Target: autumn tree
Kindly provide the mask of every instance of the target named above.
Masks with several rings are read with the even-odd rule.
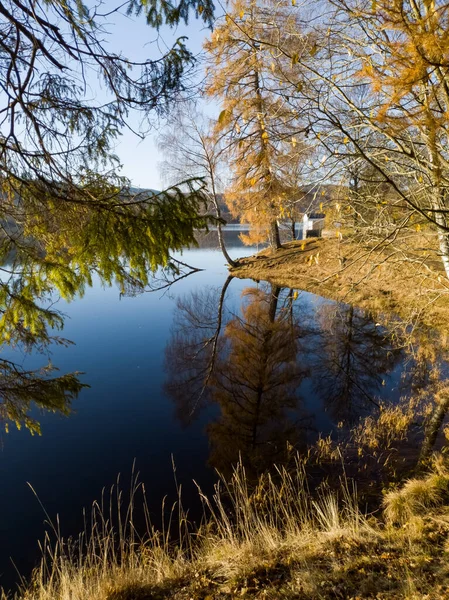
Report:
[[[245,1],[235,0],[229,7],[225,18],[215,29],[210,39],[205,45],[209,58],[207,93],[221,102],[222,109],[216,127],[216,135],[226,137],[233,179],[225,194],[232,211],[255,228],[245,240],[249,243],[269,238],[272,248],[278,248],[281,244],[277,221],[283,214],[284,183],[281,169],[288,161],[288,152],[298,144],[298,138],[293,133],[298,131],[298,112],[291,109],[284,96],[276,93],[280,85],[276,73],[281,55],[272,49],[288,43],[287,37],[296,37],[298,53],[301,47],[296,20],[284,3],[277,3],[275,10],[271,4],[254,0]]]
[[[438,232],[440,252],[446,272],[449,277],[449,247],[447,215],[448,209],[447,199],[448,181],[447,155],[448,123],[447,114],[449,97],[447,51],[449,46],[448,27],[449,7],[442,2],[401,0],[393,3],[376,2],[369,8],[362,6],[362,14],[350,18],[372,40],[372,32],[381,30],[384,35],[377,35],[373,49],[361,51],[360,44],[354,45],[355,55],[359,58],[361,66],[360,76],[367,80],[377,98],[377,105],[371,116],[373,126],[381,130],[391,149],[384,157],[395,165],[393,171],[376,164],[378,170],[386,174],[413,212],[413,221],[423,223],[428,222],[435,226]],[[347,13],[354,14],[354,8],[344,4],[341,8]],[[404,181],[404,172],[410,181]]]
[[[447,206],[448,161],[447,150],[447,34],[448,6],[442,2],[419,0],[378,1],[358,0],[331,0],[316,4],[317,17],[304,26],[316,43],[297,57],[287,45],[276,48],[286,56],[299,62],[296,76],[289,76],[289,85],[284,88],[294,106],[306,105],[310,133],[322,147],[324,162],[330,157],[350,157],[357,161],[362,161],[376,172],[375,180],[390,190],[387,198],[378,198],[379,211],[384,201],[393,206],[394,218],[390,219],[378,242],[399,243],[401,232],[425,229],[436,232],[438,251],[446,272],[449,276]],[[399,250],[404,260],[416,261],[409,247]],[[359,94],[353,94],[356,89],[364,90]]]

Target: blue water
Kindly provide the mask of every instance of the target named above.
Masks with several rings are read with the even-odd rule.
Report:
[[[173,403],[164,391],[167,375],[164,365],[164,350],[173,332],[173,316],[178,298],[206,288],[222,286],[227,276],[227,268],[219,251],[195,249],[184,252],[182,260],[205,269],[181,281],[165,292],[144,293],[135,297],[120,297],[117,287],[103,288],[97,282],[80,298],[68,304],[60,300],[58,307],[66,316],[63,336],[75,343],[71,346],[52,348],[51,361],[62,372],[83,371],[82,380],[89,385],[73,403],[73,413],[67,417],[56,414],[32,412],[41,424],[42,436],[32,436],[25,428],[19,431],[12,425],[8,434],[1,433],[0,467],[0,586],[10,587],[18,579],[11,558],[21,573],[28,575],[39,556],[38,543],[48,528],[42,508],[28,485],[32,485],[49,516],[54,520],[58,513],[64,534],[75,534],[83,527],[82,510],[99,498],[103,487],[111,487],[120,472],[126,489],[134,459],[146,487],[154,520],[158,522],[162,497],[176,498],[171,460],[176,464],[178,480],[184,484],[184,504],[191,507],[194,519],[197,502],[193,478],[209,491],[215,479],[214,469],[208,463],[210,451],[207,424],[219,418],[220,408],[213,403],[186,427],[176,418]],[[301,337],[303,359],[311,374],[301,385],[303,423],[309,422],[308,436],[332,432],[338,419],[317,391],[312,374],[318,363],[314,357],[320,348],[320,325],[314,317],[317,308],[328,302],[310,294],[300,293],[294,303],[309,331]],[[254,282],[234,279],[229,286],[226,302],[228,312],[239,314],[242,289],[258,286]],[[374,393],[389,398],[398,398],[401,367],[396,365],[384,376],[384,385]],[[36,354],[19,356],[6,347],[1,353],[4,358],[13,358],[29,369],[45,365],[47,357]],[[229,234],[233,258],[251,253],[251,249],[242,248],[236,236]]]

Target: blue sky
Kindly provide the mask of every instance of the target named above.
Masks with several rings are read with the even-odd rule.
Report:
[[[110,24],[107,28],[110,34],[110,47],[116,52],[120,51],[129,58],[144,58],[160,56],[163,49],[168,47],[179,37],[184,35],[188,37],[188,47],[196,54],[201,52],[203,42],[210,32],[203,23],[192,17],[187,26],[180,26],[173,30],[167,27],[162,28],[158,36],[156,32],[146,24],[144,15],[137,17],[128,17],[124,14],[119,15],[115,14],[110,19]],[[163,185],[159,173],[158,164],[162,159],[158,152],[156,143],[157,127],[163,126],[154,119],[154,125],[143,141],[129,131],[124,131],[118,140],[115,151],[123,165],[120,174],[130,178],[134,186],[161,189]],[[106,0],[103,5],[103,11],[109,10],[120,3],[112,0]],[[135,130],[139,127],[139,119],[135,118],[130,121]],[[92,92],[102,94],[99,86]],[[97,86],[97,82],[91,83],[91,87]]]

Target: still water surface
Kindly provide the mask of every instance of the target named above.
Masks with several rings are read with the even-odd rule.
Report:
[[[163,496],[175,497],[172,462],[176,464],[178,482],[184,483],[184,504],[192,507],[193,519],[197,505],[194,479],[208,492],[215,481],[214,466],[225,471],[241,452],[255,471],[266,469],[273,460],[281,460],[287,443],[299,449],[319,435],[335,434],[339,422],[352,422],[373,409],[381,398],[398,399],[401,393],[402,354],[389,349],[383,331],[364,314],[304,292],[274,289],[267,284],[233,278],[227,288],[223,306],[223,321],[217,344],[217,374],[202,391],[195,378],[209,367],[211,341],[203,353],[192,352],[194,345],[214,335],[221,291],[228,274],[222,255],[212,248],[186,250],[182,260],[205,269],[175,284],[168,292],[143,293],[134,297],[121,297],[117,288],[104,288],[97,284],[86,290],[85,296],[70,303],[59,302],[59,309],[67,315],[63,335],[74,342],[73,346],[52,348],[51,360],[61,373],[83,371],[82,381],[89,384],[74,403],[71,416],[34,413],[41,423],[42,436],[33,436],[25,429],[0,434],[0,585],[9,588],[17,579],[11,558],[21,573],[28,574],[39,556],[37,541],[42,538],[46,529],[44,512],[26,482],[31,484],[52,520],[58,513],[64,534],[76,534],[83,526],[82,510],[100,496],[103,487],[111,487],[120,472],[125,490],[134,460],[145,484],[156,524]],[[19,355],[6,347],[1,357],[14,359],[29,369],[45,365],[47,359],[37,354]],[[227,233],[232,257],[247,255],[253,250],[242,247],[235,232]],[[263,379],[265,392],[257,397],[257,386]]]

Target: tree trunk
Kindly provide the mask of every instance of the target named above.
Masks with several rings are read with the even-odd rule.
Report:
[[[428,127],[428,149],[430,162],[432,166],[431,178],[434,190],[432,198],[432,205],[435,211],[435,219],[438,229],[438,233],[439,245],[443,264],[447,278],[449,278],[449,234],[447,227],[446,212],[442,212],[446,210],[445,196],[441,184],[442,176],[442,172],[440,156],[438,152],[435,131]]]
[[[261,119],[259,121],[258,130],[263,158],[265,172],[263,176],[266,184],[265,194],[269,194],[272,193],[272,185],[271,166],[266,147],[266,132]],[[254,69],[254,90],[256,95],[258,111],[260,115],[263,115],[265,111],[265,106],[260,85],[259,72],[256,66]],[[269,239],[270,246],[274,249],[278,249],[282,247],[280,239],[278,224],[276,220],[270,222]],[[272,211],[275,207],[270,200],[269,206]],[[257,55],[256,48],[253,46],[253,51],[257,61]]]
[[[433,198],[432,205],[435,211],[435,220],[437,227],[439,246],[442,260],[446,275],[449,279],[449,233],[447,230],[447,223],[445,214],[441,211],[445,209],[444,199],[438,181],[437,181],[435,193]]]
[[[274,323],[276,316],[280,292],[281,292],[281,288],[272,284],[271,287],[271,295],[268,314],[269,319],[270,323]]]
[[[270,224],[270,229],[269,236],[270,246],[274,249],[278,249],[282,247],[281,241],[280,240],[280,236],[279,229],[277,221],[272,221]]]
[[[216,213],[217,218],[221,219],[221,211],[218,200],[217,195],[214,172],[211,161],[208,155],[207,159],[209,164],[209,171],[211,180],[212,188],[212,201],[214,205]],[[222,226],[219,222],[217,228],[218,233],[218,237],[220,248],[226,260],[230,266],[235,267],[237,263],[230,257],[227,251],[222,231]]]
[[[257,437],[262,403],[265,390],[265,386],[263,378],[260,378],[258,382],[256,404],[254,414],[254,418],[252,430],[252,449],[255,450],[257,443]],[[281,287],[271,285],[271,292],[268,310],[268,318],[271,325],[275,321]],[[259,376],[266,372],[266,366],[270,357],[268,350],[268,344],[273,334],[271,328],[268,328],[264,334],[264,341],[260,359],[264,369],[259,371]]]
[[[438,232],[439,246],[442,260],[446,275],[449,279],[449,233],[445,232],[442,228],[446,225],[441,222],[441,227],[438,228]],[[439,214],[436,219],[439,226],[439,218],[445,219]]]
[[[226,260],[230,266],[235,267],[237,263],[229,255],[225,245],[222,230],[222,226],[220,222],[217,227],[218,235],[218,237],[220,248]]]

